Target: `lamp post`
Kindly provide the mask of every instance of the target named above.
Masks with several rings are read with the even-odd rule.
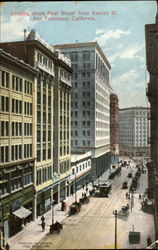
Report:
[[[52,206],[52,226],[54,223],[54,199],[51,204]]]
[[[134,194],[134,188],[132,188],[131,201],[131,211],[132,213],[132,208],[134,205],[134,197],[133,192]]]
[[[114,210],[113,213],[115,216],[115,248],[113,249],[117,249],[117,221],[118,211],[116,210]]]
[[[99,174],[98,176],[98,187],[99,185]]]
[[[76,169],[75,171],[75,204],[77,201],[77,191],[76,188],[77,190],[76,185]]]

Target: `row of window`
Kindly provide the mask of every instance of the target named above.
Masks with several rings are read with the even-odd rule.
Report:
[[[61,162],[60,165],[60,174],[62,174],[68,171],[70,167],[70,161],[63,161],[65,162]]]
[[[9,112],[9,97],[5,96],[1,96],[1,111],[5,112]]]
[[[7,146],[1,146],[0,149],[1,161],[2,163],[7,162],[9,162],[9,150],[11,150],[11,159],[12,161],[17,160],[19,160],[23,158],[24,155],[24,158],[28,158],[32,157],[32,144],[24,144],[24,146],[20,145],[12,145],[11,147]]]
[[[88,120],[86,121],[82,121],[82,126],[90,126],[90,121]],[[78,121],[71,121],[71,126],[78,126]]]
[[[13,113],[22,114],[22,102],[21,100],[13,99],[12,100],[12,111]],[[32,115],[32,103],[28,102],[24,102],[24,114],[27,115]],[[9,103],[8,104],[8,113],[9,111]],[[1,110],[4,111],[6,110]],[[7,101],[9,102],[9,100]],[[3,98],[2,99],[3,101]]]
[[[60,146],[60,156],[62,156],[70,154],[70,150],[69,146]]]
[[[0,76],[1,80],[1,85],[4,87],[9,88],[9,73],[1,70],[0,69],[0,73],[1,77]]]
[[[89,69],[91,65],[90,65],[89,61],[88,63],[83,63],[83,68],[85,69]],[[78,68],[78,64],[76,62],[74,65],[74,62],[71,66],[73,70],[77,70]]]
[[[12,136],[22,136],[22,122],[12,122]],[[9,136],[9,122],[7,121],[2,121],[0,122],[1,126],[1,136]],[[24,123],[24,136],[31,136],[32,134],[32,123]]]
[[[88,130],[83,130],[82,133],[83,136],[90,136],[90,131]],[[78,136],[78,131],[76,129],[75,131],[71,131],[71,136]]]
[[[90,167],[91,163],[89,159],[88,162],[86,162],[82,164],[80,164],[80,165],[76,167],[76,173],[78,173],[87,168]],[[76,174],[75,173],[75,168],[72,168],[72,175]]]
[[[33,182],[32,172],[33,171],[29,169],[31,168],[25,168],[23,173],[21,170],[18,170],[11,172],[10,171],[11,185],[9,185],[9,176],[7,173],[4,177],[5,182],[0,183],[0,188],[2,196],[3,195],[20,188],[23,186],[27,185]]]
[[[21,92],[23,91],[23,79],[14,75],[12,75],[12,90],[16,91]],[[0,72],[1,74],[1,78],[2,80],[1,85],[4,87],[9,88],[9,80],[10,76],[8,72],[2,71]],[[24,93],[31,95],[32,95],[32,82],[26,81],[25,79],[24,85]]]
[[[82,111],[83,118],[84,117],[88,117],[92,114],[91,113],[90,111],[84,111],[86,110]],[[71,111],[71,117],[74,117],[72,116],[77,117],[78,117],[78,111]]]
[[[46,167],[42,169],[37,170],[37,174],[36,183],[38,185],[40,185],[45,182],[52,179],[52,168],[53,167],[50,166]]]
[[[40,53],[39,54],[38,52],[37,57],[38,62],[39,62],[47,67],[51,69],[53,69],[54,63],[53,65],[53,61],[47,58],[47,57]]]
[[[37,151],[37,162],[49,160],[47,159],[51,159],[51,148],[49,147],[47,151],[45,148],[43,148],[42,153],[41,155],[41,151],[39,148]]]
[[[90,146],[91,144],[90,140],[85,141],[87,140],[83,140],[82,142],[82,146]],[[71,140],[71,145],[74,146],[78,146],[79,145],[78,140]]]
[[[51,141],[51,130],[48,130],[48,137],[46,134],[46,130],[43,130],[43,142],[50,141]],[[37,130],[37,142],[41,142],[41,130]]]

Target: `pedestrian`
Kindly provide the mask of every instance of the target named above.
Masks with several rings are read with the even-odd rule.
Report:
[[[45,229],[45,221],[42,221],[41,225],[42,229],[43,232]]]
[[[141,194],[139,194],[139,199],[141,199]]]
[[[9,250],[10,248],[9,244],[7,242],[6,244],[6,250]]]
[[[130,199],[130,194],[128,194],[128,199]]]
[[[61,204],[61,211],[64,211],[64,201],[62,201]]]
[[[67,207],[67,205],[65,201],[64,203],[64,211],[66,211]]]
[[[44,215],[42,215],[41,220],[41,221],[45,221],[45,219]]]
[[[88,192],[88,187],[86,187],[86,192]]]
[[[152,243],[151,237],[152,236],[148,235],[147,240],[147,246],[150,246]]]
[[[126,192],[126,200],[128,197],[128,192]]]

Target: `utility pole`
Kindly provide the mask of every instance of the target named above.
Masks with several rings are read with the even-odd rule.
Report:
[[[117,221],[118,211],[116,210],[114,210],[113,213],[115,216],[115,245],[114,249],[117,249]]]

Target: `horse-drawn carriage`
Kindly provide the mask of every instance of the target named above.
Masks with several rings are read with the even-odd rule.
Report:
[[[50,230],[49,228],[50,233],[54,233],[52,232],[57,231],[57,233],[60,233],[60,230],[63,229],[63,225],[61,224],[60,224],[57,220],[54,224],[50,225]]]
[[[81,207],[81,203],[79,202],[76,202],[72,203],[72,205],[70,207],[69,215],[76,214],[74,213],[80,212]]]
[[[84,196],[83,198],[80,198],[79,202],[82,204],[88,204],[89,202],[89,197],[85,195]]]

